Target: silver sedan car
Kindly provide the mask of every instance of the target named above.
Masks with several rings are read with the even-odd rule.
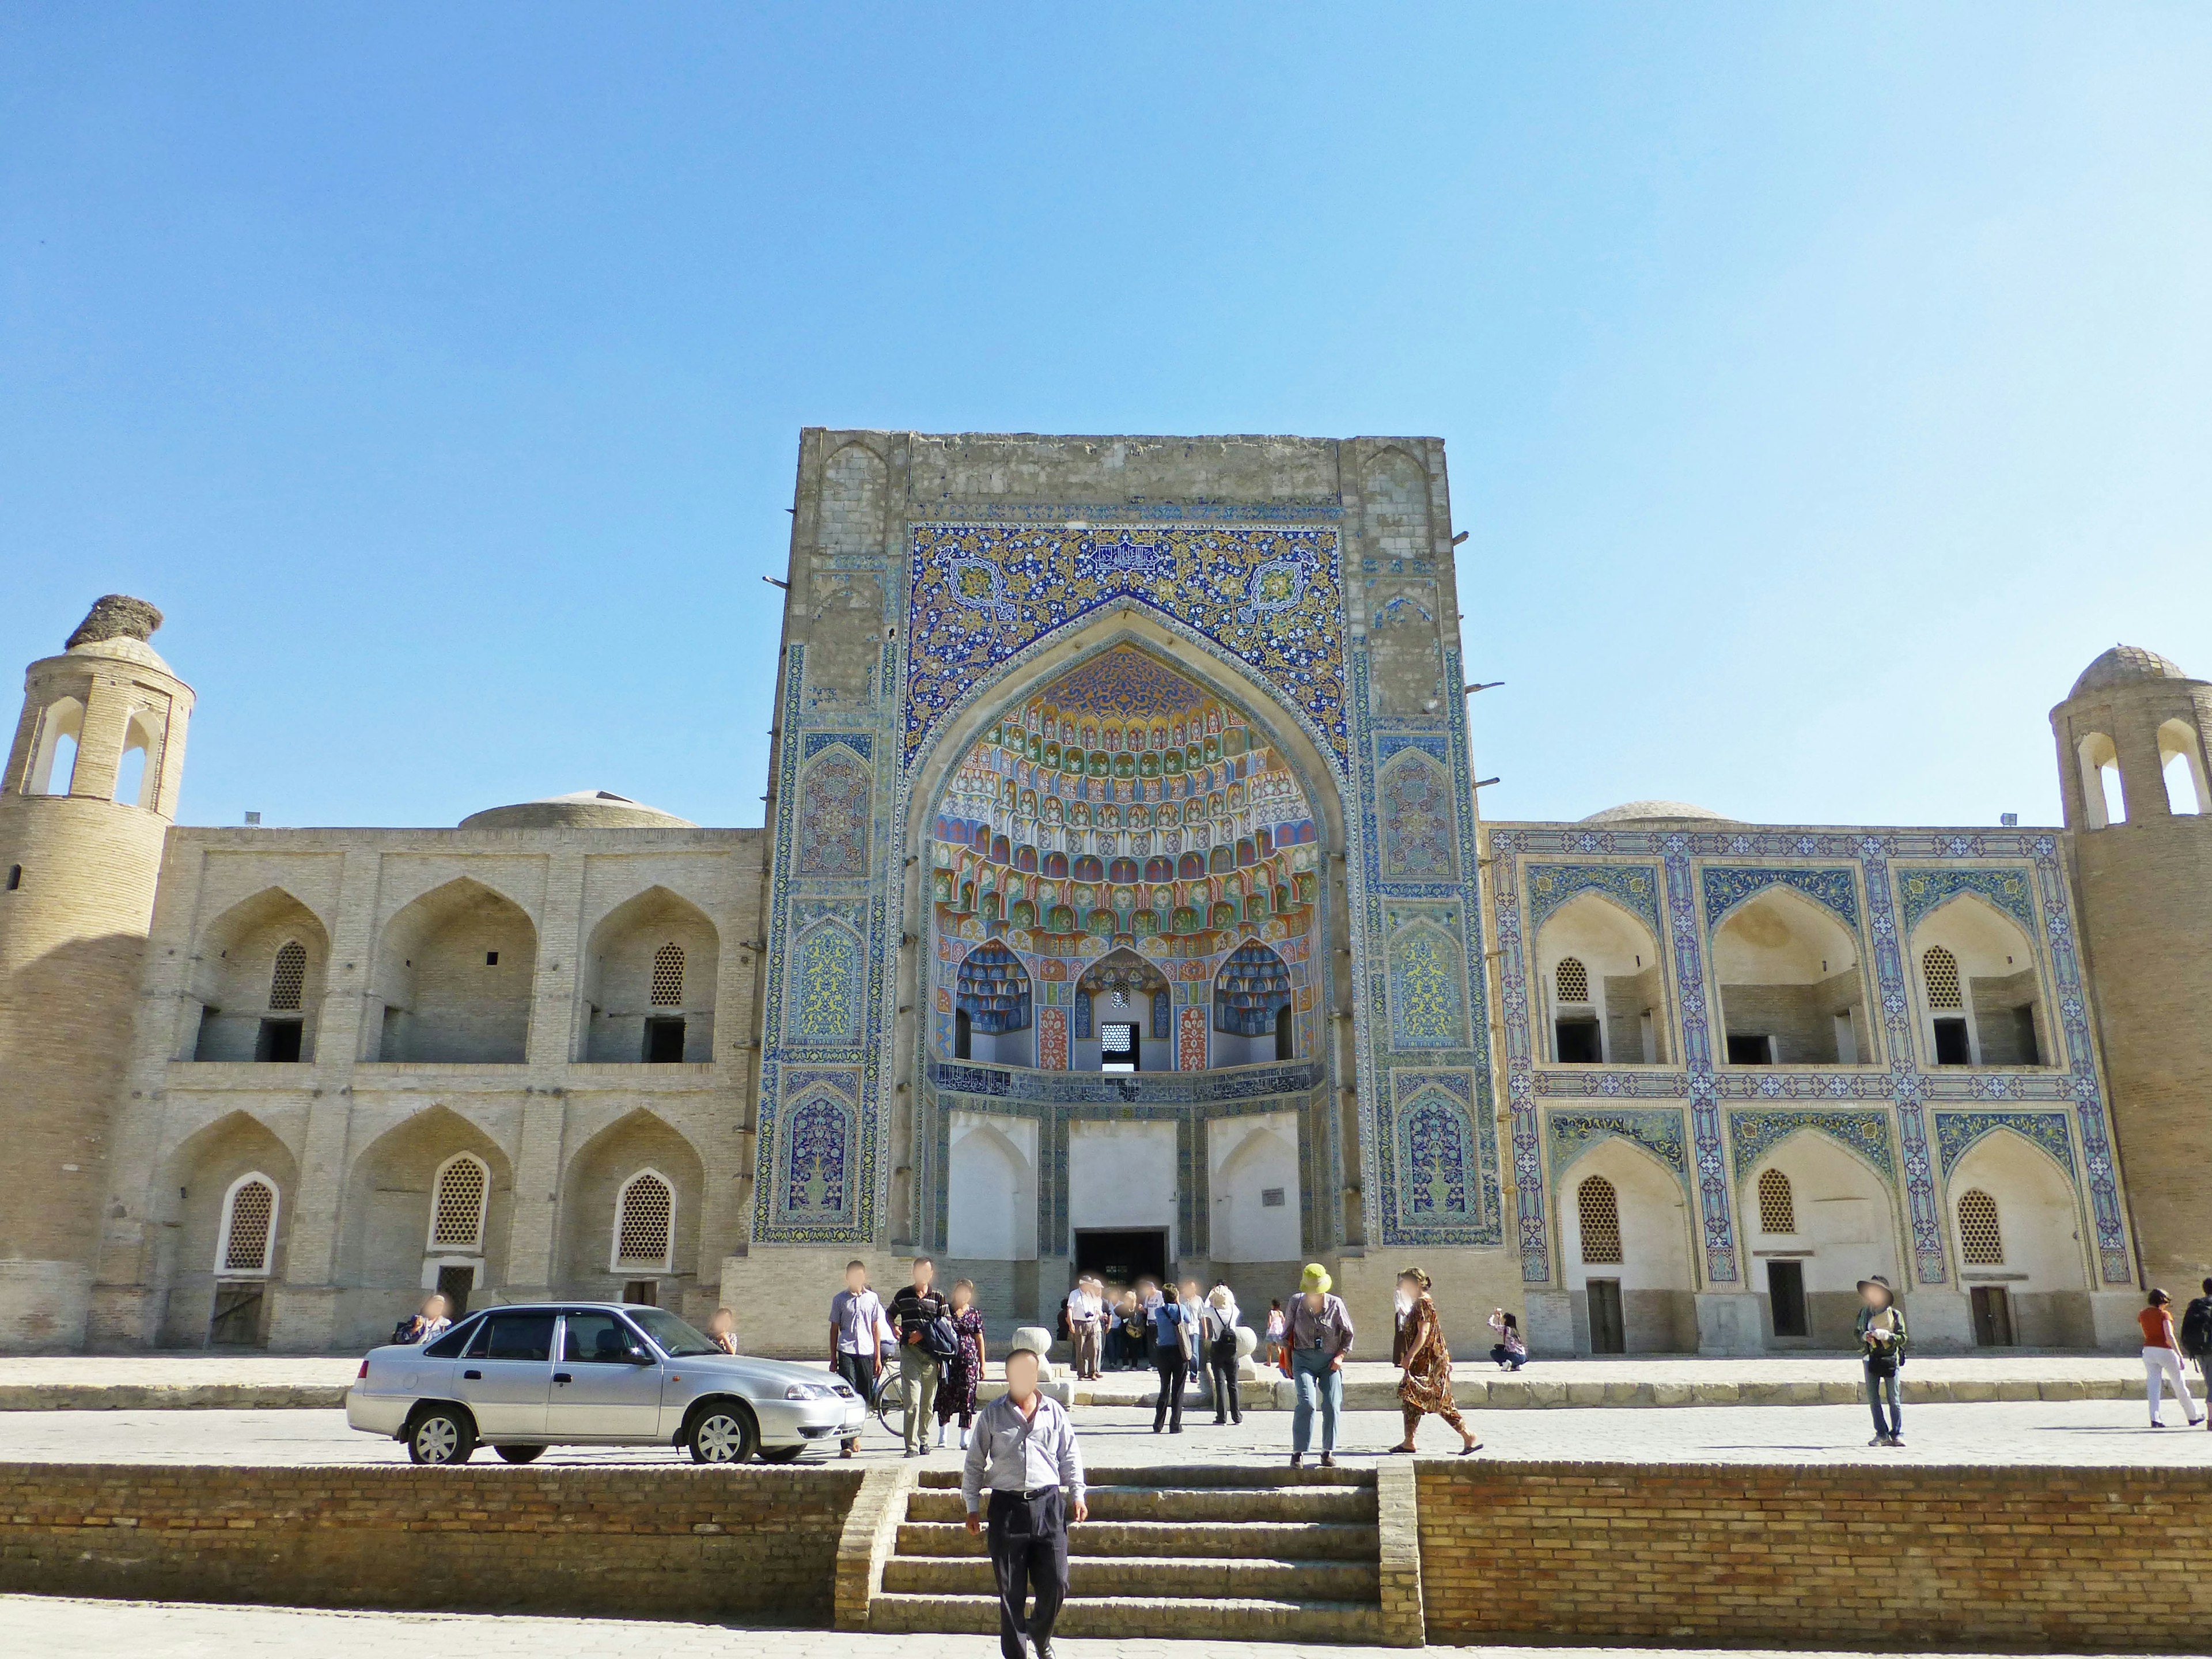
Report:
[[[683,1320],[659,1308],[614,1304],[562,1303],[496,1307],[471,1316],[424,1346],[383,1346],[368,1353],[346,1399],[349,1427],[404,1441],[416,1464],[461,1463],[486,1443],[510,1463],[529,1463],[553,1444],[676,1445],[700,1463],[794,1462],[810,1444],[860,1433],[868,1406],[842,1379],[796,1364],[729,1355]]]

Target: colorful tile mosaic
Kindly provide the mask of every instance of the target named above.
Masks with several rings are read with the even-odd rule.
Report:
[[[1467,1048],[1463,967],[1456,942],[1440,926],[1424,917],[1407,921],[1393,934],[1389,954],[1392,1047],[1409,1050]]]
[[[1052,1006],[1040,1006],[1036,1012],[1039,1068],[1047,1070],[1065,1071],[1069,1066],[1069,1042],[1067,1013],[1066,1010]]]
[[[1867,1161],[1885,1182],[1894,1187],[1898,1176],[1888,1113],[1876,1110],[1778,1110],[1732,1109],[1727,1114],[1732,1165],[1740,1182],[1777,1146],[1802,1129],[1826,1134]]]
[[[1553,1111],[1548,1117],[1550,1162],[1556,1179],[1583,1152],[1602,1140],[1619,1137],[1648,1150],[1681,1177],[1686,1178],[1688,1169],[1681,1111],[1660,1109],[1626,1109],[1603,1112]]]
[[[1409,1208],[1417,1220],[1476,1219],[1474,1204],[1479,1194],[1475,1140],[1462,1103],[1432,1088],[1417,1096],[1403,1119],[1405,1142],[1401,1155]]]
[[[793,1010],[788,1024],[789,1041],[800,1045],[853,1045],[860,1042],[863,1022],[863,951],[860,939],[843,923],[825,917],[801,937],[795,951]]]
[[[1419,750],[1408,749],[1392,757],[1382,769],[1377,822],[1382,842],[1381,871],[1385,881],[1449,882],[1457,875],[1455,817],[1450,797],[1448,769]]]
[[[1528,935],[1532,941],[1559,908],[1587,892],[1595,892],[1613,901],[1644,923],[1656,943],[1662,933],[1658,904],[1659,870],[1649,865],[1531,864],[1528,867],[1525,883],[1528,906]]]
[[[1177,1065],[1180,1069],[1196,1072],[1205,1070],[1208,1061],[1208,1019],[1206,1009],[1191,1006],[1177,1012],[1179,1026]]]
[[[1120,599],[1153,608],[1212,641],[1295,698],[1297,709],[1341,766],[1348,757],[1338,534],[1318,526],[1125,526],[1077,530],[1058,525],[918,523],[911,526],[907,673],[904,702],[905,753],[914,758],[935,723],[997,669],[1037,641]]]
[[[1967,1149],[1989,1133],[2007,1129],[2024,1136],[2053,1158],[2072,1184],[2076,1179],[2072,1137],[2067,1115],[2062,1111],[1999,1111],[1956,1112],[1936,1111],[1933,1115],[1942,1165],[1947,1176],[1955,1170]]]
[[[1831,909],[1855,931],[1859,922],[1852,872],[1846,869],[1747,868],[1706,865],[1701,870],[1707,925],[1717,925],[1725,915],[1744,901],[1769,888],[1780,885],[1801,893]]]
[[[2032,937],[2037,930],[2033,903],[2033,872],[2032,868],[1986,870],[1937,867],[1902,869],[1898,872],[1899,923],[1904,938],[1910,939],[1923,916],[1962,894],[1976,894],[2013,917]]]
[[[794,863],[795,873],[802,876],[865,877],[868,872],[869,825],[872,811],[872,770],[842,742],[824,751],[807,766],[803,775],[799,822],[799,842]]]

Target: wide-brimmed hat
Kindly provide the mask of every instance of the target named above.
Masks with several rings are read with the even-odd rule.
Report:
[[[1300,1287],[1302,1292],[1319,1292],[1326,1295],[1332,1288],[1333,1279],[1327,1269],[1320,1263],[1310,1263],[1304,1267],[1301,1276]]]
[[[1886,1301],[1893,1304],[1895,1298],[1894,1289],[1885,1277],[1878,1274],[1856,1281],[1856,1289],[1862,1293],[1870,1286],[1877,1287],[1883,1292]]]

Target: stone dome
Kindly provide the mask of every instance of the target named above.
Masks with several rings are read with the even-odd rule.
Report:
[[[173,675],[174,672],[161,656],[143,640],[127,635],[116,636],[71,645],[66,647],[65,654],[73,657],[97,657],[131,663]]]
[[[1646,799],[1625,803],[1590,815],[1580,821],[1585,824],[1631,828],[1688,821],[1727,823],[1739,822],[1711,809],[1683,802],[1659,799]]]
[[[585,790],[479,811],[460,821],[461,829],[623,828],[693,828],[691,822],[605,790]]]
[[[2186,680],[2191,678],[2174,663],[2153,652],[2134,646],[2117,645],[2098,656],[2083,672],[2073,686],[2069,698],[2124,684],[2163,679]]]

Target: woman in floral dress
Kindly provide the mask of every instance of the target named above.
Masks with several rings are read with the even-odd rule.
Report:
[[[975,1287],[971,1279],[957,1279],[950,1294],[952,1321],[959,1340],[960,1355],[944,1364],[935,1398],[939,1447],[945,1444],[950,1425],[957,1416],[960,1427],[959,1447],[965,1450],[977,1403],[977,1389],[986,1365],[985,1325],[983,1316],[973,1306]]]
[[[1481,1443],[1468,1430],[1456,1410],[1450,1386],[1450,1357],[1430,1291],[1431,1279],[1424,1270],[1410,1267],[1399,1275],[1396,1290],[1396,1326],[1393,1359],[1405,1372],[1398,1389],[1405,1427],[1403,1442],[1389,1449],[1397,1453],[1413,1453],[1416,1431],[1423,1415],[1436,1413],[1462,1437],[1462,1456],[1480,1448]]]

